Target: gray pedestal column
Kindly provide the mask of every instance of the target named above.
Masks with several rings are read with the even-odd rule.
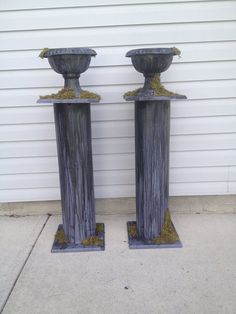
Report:
[[[169,152],[170,130],[170,103],[171,97],[155,97],[145,100],[141,97],[133,97],[135,101],[135,154],[136,186],[136,222],[128,222],[128,227],[129,247],[134,249],[141,248],[154,248],[181,247],[182,245],[179,239],[173,224],[171,221],[167,222],[167,218],[169,213],[168,205],[169,191]],[[161,233],[166,228],[165,232],[171,233],[166,236]],[[165,227],[166,223],[170,224]]]
[[[92,151],[91,138],[90,104],[54,104],[54,109],[56,132],[58,155],[61,194],[63,221],[63,226],[65,234],[70,243],[77,245],[87,238],[95,235],[95,206],[94,199],[93,176]]]
[[[70,100],[42,99],[38,102],[54,102],[54,112],[56,133],[58,156],[62,209],[63,225],[59,225],[52,248],[52,252],[62,252],[85,251],[104,250],[104,225],[100,223],[96,225],[95,218],[95,204],[94,195],[93,172],[91,130],[90,104],[88,99]]]
[[[41,58],[47,58],[50,65],[55,72],[62,74],[65,80],[64,84],[64,88],[57,93],[40,97],[37,103],[54,103],[54,110],[57,144],[60,181],[63,225],[59,225],[52,248],[52,252],[66,252],[100,250],[104,250],[104,224],[95,224],[95,208],[93,178],[92,147],[91,142],[91,131],[90,102],[94,103],[99,102],[100,96],[81,89],[79,81],[80,75],[88,69],[92,57],[96,56],[96,52],[92,49],[84,47],[75,47],[73,48],[67,48],[45,49],[41,54]]]
[[[161,101],[151,101],[135,102],[135,149],[136,171],[136,202],[137,224],[138,232],[140,237],[147,240],[152,239],[158,236],[162,230],[165,218],[165,214],[168,207],[169,175],[169,144],[170,122],[170,101],[165,100]]]
[[[127,92],[124,96],[127,101],[135,101],[135,149],[136,171],[136,222],[128,222],[128,235],[130,248],[148,248],[171,247],[180,247],[182,246],[170,217],[170,213],[168,208],[169,186],[169,148],[170,126],[170,101],[176,99],[186,99],[186,96],[177,94],[169,91],[161,84],[160,74],[168,69],[172,62],[174,55],[180,55],[180,51],[176,47],[171,48],[143,48],[131,50],[125,54],[130,58],[135,69],[144,75],[145,79],[143,87],[135,90]]]

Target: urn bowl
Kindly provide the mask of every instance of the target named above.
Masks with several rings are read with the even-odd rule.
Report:
[[[134,67],[137,71],[142,73],[145,77],[149,76],[166,71],[172,63],[173,57],[177,53],[171,48],[147,48],[143,49],[137,49],[127,52],[126,57],[131,57],[131,60]]]
[[[78,76],[87,70],[91,61],[91,57],[96,55],[96,52],[94,50],[87,48],[60,48],[56,49],[50,49],[44,54],[44,58],[48,58],[49,63],[53,70],[56,72],[66,76],[72,74]]]

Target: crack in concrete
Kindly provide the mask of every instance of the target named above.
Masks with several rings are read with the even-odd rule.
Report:
[[[40,230],[40,231],[33,244],[22,265],[16,278],[5,300],[1,308],[0,309],[0,314],[2,314],[15,287],[29,259],[34,249],[36,244],[42,233],[48,221],[51,216],[52,215],[48,214],[46,219],[43,225]],[[16,218],[15,216],[14,218]],[[19,218],[18,216],[17,218]]]

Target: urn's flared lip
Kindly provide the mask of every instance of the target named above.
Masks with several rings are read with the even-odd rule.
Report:
[[[174,49],[172,48],[140,48],[142,49],[137,49],[131,50],[126,53],[126,57],[130,57],[138,55],[148,55],[153,54],[151,55],[160,54],[169,54],[176,55],[176,53]]]
[[[49,49],[44,53],[44,57],[47,58],[51,56],[58,55],[70,54],[79,55],[85,55],[96,56],[97,54],[95,50],[89,48],[83,47],[74,47],[70,48],[61,48]]]

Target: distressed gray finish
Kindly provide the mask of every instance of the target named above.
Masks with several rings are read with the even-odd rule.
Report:
[[[128,101],[154,101],[167,100],[171,100],[186,99],[186,97],[185,95],[175,94],[171,96],[159,96],[145,95],[129,96],[125,96],[125,99]]]
[[[63,226],[59,225],[56,237],[53,244],[52,252],[72,252],[85,251],[104,250],[105,245],[104,236],[104,227],[102,232],[96,231],[93,173],[91,134],[91,124],[90,103],[100,101],[97,99],[89,99],[76,98],[72,99],[39,99],[37,103],[54,103],[54,110],[56,133],[58,156],[63,222]],[[59,48],[57,49],[50,49],[44,53],[44,57],[47,58],[53,70],[63,75],[65,79],[65,87],[72,88],[75,92],[77,98],[80,94],[81,90],[78,79],[79,75],[89,67],[91,56],[97,55],[94,50],[87,48]],[[97,241],[93,242],[90,238],[95,236]],[[82,243],[86,240],[86,246]]]
[[[87,104],[94,103],[98,103],[100,100],[93,98],[80,98],[64,99],[46,98],[47,99],[41,98],[37,100],[37,103],[50,103],[59,104],[63,103],[72,104],[80,104],[89,103]]]
[[[173,243],[155,244],[151,241],[160,235],[164,225],[168,205],[169,189],[169,147],[170,125],[170,103],[171,99],[184,99],[186,96],[175,94],[168,96],[163,95],[156,96],[154,88],[161,94],[158,86],[152,85],[152,79],[158,74],[167,70],[171,64],[174,56],[178,53],[178,49],[166,48],[146,48],[144,49],[137,49],[129,51],[126,56],[131,57],[132,63],[137,71],[143,73],[145,80],[144,86],[137,93],[132,96],[124,96],[127,101],[135,100],[135,140],[136,182],[136,224],[133,222],[128,222],[129,248],[136,248],[182,247],[180,241]],[[134,238],[129,232],[129,228],[135,224],[137,230],[137,234]]]
[[[54,108],[56,132],[60,178],[61,194],[64,231],[68,239],[71,244],[80,244],[81,241],[95,234],[95,206],[94,199],[93,176],[92,151],[91,140],[91,129],[90,108],[90,104],[54,104]]]
[[[96,52],[94,50],[87,48],[81,48],[66,48],[50,49],[44,54],[44,58],[48,58],[48,62],[54,71],[63,75],[65,82],[64,87],[69,88],[74,90],[76,97],[80,96],[81,89],[79,81],[80,74],[84,72],[88,69],[91,60],[91,56],[96,56]]]
[[[148,100],[148,98],[155,98],[154,92],[151,86],[151,81],[155,74],[159,74],[167,70],[170,66],[172,62],[174,54],[176,56],[176,51],[172,48],[145,48],[143,49],[137,49],[127,52],[126,57],[131,57],[132,64],[136,70],[144,75],[145,79],[144,85],[138,94],[138,96],[144,98],[144,100]],[[135,97],[127,97],[126,100],[142,100]],[[185,98],[184,96],[176,94],[173,98]]]
[[[135,101],[135,143],[136,177],[136,207],[138,232],[140,237],[146,239],[151,239],[158,236],[162,229],[164,222],[166,209],[168,208],[169,174],[169,144],[170,122],[170,101],[167,100],[163,101]]]

